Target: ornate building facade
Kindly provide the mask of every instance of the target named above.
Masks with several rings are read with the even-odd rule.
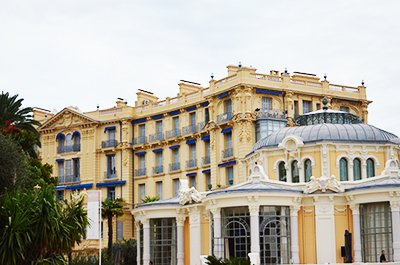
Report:
[[[41,158],[54,166],[54,176],[58,178],[57,195],[67,198],[70,191],[84,189],[102,189],[104,198],[122,197],[127,203],[126,214],[115,223],[116,239],[136,237],[138,241],[138,262],[147,265],[151,259],[156,264],[200,264],[200,256],[212,254],[223,257],[246,256],[250,253],[263,264],[272,263],[309,263],[342,261],[338,251],[343,244],[343,234],[345,229],[356,235],[354,213],[373,210],[366,207],[368,195],[358,196],[370,188],[357,189],[358,185],[384,178],[381,172],[391,170],[396,175],[394,163],[398,163],[398,145],[391,141],[397,137],[387,134],[388,139],[378,137],[381,130],[374,131],[368,124],[368,102],[364,85],[354,87],[332,84],[311,74],[272,71],[268,74],[260,74],[252,67],[228,66],[228,76],[219,80],[211,79],[208,88],[185,80],[180,83],[177,97],[160,100],[150,92],[138,90],[135,106],[130,106],[123,100],[119,100],[113,108],[82,113],[69,107],[54,115],[38,109],[34,115],[44,123],[40,128],[42,140]],[[384,203],[377,208],[392,216],[399,196],[399,191],[384,192]],[[331,111],[335,110],[341,114],[323,112],[339,120],[319,122],[319,113],[326,96],[326,105]],[[329,246],[319,250],[324,230],[329,229]],[[384,245],[391,258],[397,258],[393,233],[392,245]],[[360,242],[353,240],[354,258],[360,260]],[[349,136],[372,130],[363,140],[355,141]],[[180,204],[179,199],[190,191],[190,198],[202,198]],[[157,202],[143,203],[147,197],[159,197]],[[340,135],[340,139],[321,137],[328,135]],[[330,183],[325,190],[319,187],[325,182]],[[350,137],[342,141],[342,131]],[[94,244],[88,239],[84,244]]]

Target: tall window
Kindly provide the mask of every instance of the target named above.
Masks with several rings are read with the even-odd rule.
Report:
[[[60,179],[64,177],[64,161],[59,161],[58,164],[58,175]]]
[[[272,109],[272,98],[268,97],[262,97],[262,111],[271,111]]]
[[[78,158],[74,158],[72,159],[73,165],[73,171],[74,181],[79,181],[80,179],[80,159]]]
[[[361,240],[362,244],[362,248],[363,262],[379,262],[379,258],[381,250],[385,250],[386,260],[393,261],[393,246],[392,217],[389,203],[384,202],[382,203],[373,203],[360,205]]]
[[[157,195],[160,200],[162,200],[163,196],[163,190],[162,181],[157,181],[156,183],[156,187]]]
[[[209,109],[207,108],[204,109],[205,113],[205,123],[207,124],[210,120]]]
[[[312,164],[310,159],[306,159],[304,162],[304,170],[305,182],[309,182],[312,175]]]
[[[110,141],[114,141],[116,138],[116,131],[115,129],[112,129],[108,130],[108,140]]]
[[[163,137],[161,136],[163,135],[162,132],[163,128],[162,130],[162,121],[157,121],[156,124],[156,128],[157,140],[162,140]]]
[[[67,178],[71,179],[67,182],[72,182],[72,179],[73,176],[72,171],[73,173],[72,164],[72,160],[65,160],[65,173]]]
[[[307,113],[312,111],[312,102],[310,101],[304,100],[302,101],[303,103],[303,113]]]
[[[141,144],[144,144],[146,141],[146,129],[145,124],[140,124],[139,127],[139,141],[137,141]]]
[[[73,146],[73,151],[80,151],[80,133],[76,131],[75,131],[72,136]]]
[[[163,173],[163,165],[162,152],[158,152],[156,153],[155,154],[156,161],[156,165],[155,172],[153,173],[158,174]]]
[[[287,120],[282,120],[262,119],[258,119],[256,122],[256,141],[258,141],[263,138],[266,137],[281,128],[286,127]]]
[[[115,187],[107,187],[107,199],[111,200],[115,200]]]
[[[196,125],[196,112],[191,112],[189,115],[190,124],[192,127]]]
[[[294,113],[295,117],[297,117],[299,113],[298,112],[298,102],[296,99],[294,102]]]
[[[139,184],[139,203],[143,202],[144,198],[145,200],[146,193],[145,188],[145,184]]]
[[[339,164],[340,162],[340,169],[339,167],[340,173],[340,181],[347,181],[348,179],[348,163],[346,159],[345,158],[341,158]]]
[[[178,196],[179,195],[180,183],[179,179],[173,179],[173,187],[174,197]]]
[[[145,155],[140,155],[139,157],[138,155],[139,163],[139,169],[145,169],[146,167],[145,159]]]
[[[225,103],[225,111],[226,113],[230,113],[231,115],[232,111],[232,103],[231,99],[226,99],[224,103]]]
[[[356,158],[353,161],[353,174],[354,180],[360,180],[361,178],[361,163],[360,159]]]
[[[177,239],[176,218],[159,218],[157,219],[150,219],[150,259],[154,264],[159,265],[166,265],[177,264]]]
[[[211,175],[210,173],[206,173],[206,179],[207,189],[210,190],[212,189],[211,179]]]
[[[177,148],[172,150],[173,154],[173,163],[175,164],[179,163],[179,149]]]
[[[196,188],[196,176],[190,176],[189,179],[189,187],[192,187]]]
[[[175,116],[174,118],[173,116],[173,128],[175,136],[178,136],[179,134],[179,116]]]
[[[189,152],[190,160],[196,160],[196,144],[190,144],[189,147]]]
[[[71,149],[66,151],[72,151],[72,134],[67,134],[65,140],[66,145],[67,149]]]
[[[232,186],[234,183],[234,176],[233,167],[226,167],[227,180],[227,184],[230,186]]]
[[[116,169],[115,158],[115,154],[110,154],[112,155],[107,155],[107,170],[106,174],[107,178],[115,178],[116,176]]]
[[[296,160],[291,163],[292,182],[293,183],[299,183],[299,175],[298,160],[297,162]]]
[[[281,161],[283,162],[280,162],[278,166],[279,178],[280,181],[287,181],[287,174],[285,166],[285,162]]]
[[[368,158],[366,162],[367,170],[367,178],[370,178],[375,176],[375,167],[374,160],[370,158]]]
[[[63,153],[64,151],[65,138],[64,134],[60,133],[56,136],[57,146],[57,153]]]

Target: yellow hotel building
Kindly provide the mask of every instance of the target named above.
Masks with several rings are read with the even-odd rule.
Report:
[[[44,124],[40,128],[42,144],[41,159],[54,166],[54,176],[58,177],[57,196],[67,198],[70,191],[86,189],[102,189],[103,198],[122,197],[127,203],[125,214],[115,222],[116,240],[135,237],[138,241],[137,264],[204,265],[204,257],[211,254],[223,258],[240,257],[249,258],[253,264],[318,263],[367,262],[378,262],[381,250],[385,250],[387,260],[400,262],[400,202],[399,137],[368,124],[368,102],[364,84],[356,87],[333,84],[312,74],[272,71],[268,74],[257,73],[256,68],[240,66],[227,66],[228,73],[225,78],[218,80],[211,79],[208,87],[181,80],[177,97],[160,100],[152,93],[139,89],[134,107],[119,98],[115,107],[83,113],[68,107],[54,115],[36,108],[34,116]],[[155,202],[142,203],[146,196],[160,198]],[[96,243],[85,239],[83,247],[93,247]]]

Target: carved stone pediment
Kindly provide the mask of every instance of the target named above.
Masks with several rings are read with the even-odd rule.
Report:
[[[47,121],[40,128],[41,131],[45,130],[58,129],[67,128],[75,126],[79,126],[85,124],[93,124],[99,122],[89,117],[74,110],[67,108],[65,108]]]
[[[313,193],[317,191],[323,192],[324,193],[328,191],[328,190],[334,192],[338,193],[339,192],[344,192],[344,189],[336,179],[333,175],[331,177],[323,176],[317,178],[317,177],[312,176],[310,182],[308,182],[304,190],[304,193],[307,194]]]

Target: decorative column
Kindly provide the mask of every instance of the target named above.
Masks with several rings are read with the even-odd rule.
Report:
[[[135,222],[136,230],[136,234],[137,250],[137,264],[140,264],[140,259],[141,255],[140,250],[140,222]]]
[[[200,265],[201,245],[201,238],[200,215],[200,211],[197,206],[193,206],[195,207],[189,208],[189,212],[190,234],[190,265]]]
[[[367,165],[366,160],[363,160],[361,163],[361,179],[367,179]]]
[[[259,227],[259,207],[261,207],[257,204],[253,204],[255,205],[249,205],[250,219],[250,224],[251,232],[250,230],[251,242],[251,252],[254,253],[259,253],[260,251],[260,245],[259,240],[260,236]],[[258,263],[259,265],[259,260]]]
[[[215,208],[210,210],[213,216],[213,225],[214,239],[213,237],[214,247],[213,252],[214,256],[218,257],[222,257],[220,250],[220,243],[222,242],[221,237],[221,209],[219,208]]]
[[[180,215],[176,217],[177,231],[177,265],[184,265],[184,222],[186,218],[185,216],[180,216]]]
[[[362,262],[361,249],[361,236],[360,223],[360,219],[359,204],[351,204],[350,207],[352,211],[353,223],[353,233],[354,253],[354,261],[355,263],[360,262]]]
[[[300,263],[299,256],[299,250],[298,229],[298,212],[300,208],[300,204],[295,204],[290,207],[290,225],[291,245],[291,251],[292,261],[295,265]]]
[[[149,264],[150,260],[150,220],[148,219],[143,219],[143,260],[143,264],[145,265]]]
[[[390,203],[392,219],[392,227],[393,245],[393,249],[394,253],[393,260],[395,262],[400,262],[400,201],[391,201]]]

